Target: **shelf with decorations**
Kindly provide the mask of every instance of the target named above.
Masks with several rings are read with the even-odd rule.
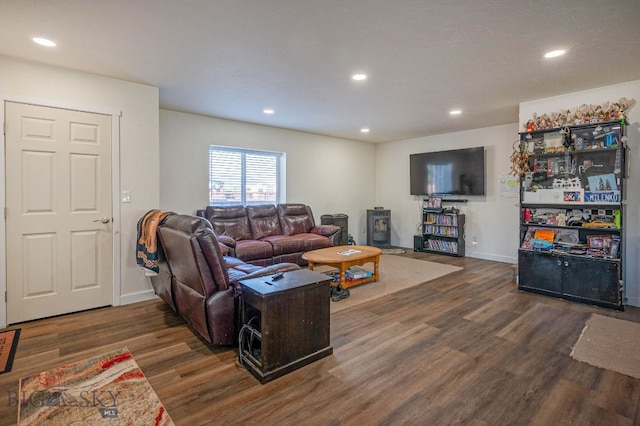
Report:
[[[616,309],[623,310],[622,295],[623,291],[622,268],[624,226],[624,185],[628,170],[625,124],[620,121],[607,121],[525,132],[520,134],[520,202],[520,241],[518,257],[518,287],[521,289]]]

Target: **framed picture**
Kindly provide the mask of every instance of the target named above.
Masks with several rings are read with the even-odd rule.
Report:
[[[429,197],[427,204],[427,208],[430,209],[440,209],[441,207],[442,198],[440,197]]]
[[[619,246],[620,242],[619,240],[613,240],[613,238],[610,242],[609,251],[604,253],[608,255],[608,256],[612,258],[616,258],[618,255]]]
[[[587,241],[588,248],[592,249],[596,249],[603,250],[610,247],[611,240],[611,236],[607,235],[590,235],[586,237]]]

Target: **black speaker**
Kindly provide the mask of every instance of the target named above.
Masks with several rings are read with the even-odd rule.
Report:
[[[414,251],[417,252],[422,252],[424,248],[424,239],[422,235],[415,235],[414,238]]]

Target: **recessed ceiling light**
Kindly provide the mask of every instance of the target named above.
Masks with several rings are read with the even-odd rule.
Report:
[[[457,109],[450,111],[450,115],[459,115],[463,112],[461,110]]]
[[[553,58],[564,55],[566,52],[567,51],[563,50],[559,49],[561,50],[555,50],[548,52],[543,56],[546,58]]]
[[[263,110],[263,113],[269,115],[273,114],[276,112],[273,109],[267,108]]]
[[[368,128],[361,128],[360,131],[362,133],[369,133],[370,131],[370,129]]]
[[[48,39],[39,37],[35,37],[31,39],[36,43],[43,46],[50,47],[55,47],[56,45],[56,43]]]
[[[358,81],[366,80],[367,79],[367,75],[362,73],[356,73],[358,74],[353,74],[352,77],[353,80]]]

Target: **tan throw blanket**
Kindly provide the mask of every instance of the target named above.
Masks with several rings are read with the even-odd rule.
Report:
[[[159,272],[158,261],[158,254],[157,229],[164,221],[167,217],[176,213],[168,211],[154,209],[146,213],[137,223],[137,245],[136,250],[137,264],[142,267],[157,273]]]

